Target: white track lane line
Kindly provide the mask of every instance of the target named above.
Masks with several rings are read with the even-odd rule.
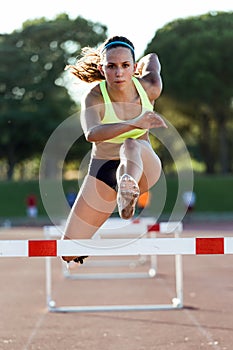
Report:
[[[207,340],[207,345],[211,346],[213,349],[218,350],[222,350],[226,348],[220,348],[217,341],[213,338],[212,334],[205,329],[192,314],[189,310],[185,309],[185,305],[183,310],[182,308],[180,311],[180,312],[184,312],[192,323],[196,328],[201,335]],[[164,289],[167,293],[170,299],[174,296],[174,293],[171,288],[167,286],[165,281],[162,281],[163,286],[164,284]]]
[[[206,339],[208,343],[206,343],[214,349],[216,350],[220,350],[223,349],[219,347],[218,342],[219,341],[214,340],[214,339],[211,333],[205,329],[191,313],[189,310],[185,309],[184,310],[184,311],[187,316],[191,321],[195,327],[196,327],[200,334],[204,336]]]
[[[34,328],[33,329],[29,337],[28,338],[26,345],[24,346],[22,350],[28,350],[33,340],[41,326],[43,322],[45,317],[47,314],[47,310],[45,310],[40,316],[37,321]]]

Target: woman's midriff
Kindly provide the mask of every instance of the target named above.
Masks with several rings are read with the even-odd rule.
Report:
[[[101,142],[97,143],[93,143],[92,148],[92,158],[103,159],[119,159],[119,156],[120,148],[122,144],[105,142]],[[148,133],[145,134],[135,140],[144,140],[149,142]]]

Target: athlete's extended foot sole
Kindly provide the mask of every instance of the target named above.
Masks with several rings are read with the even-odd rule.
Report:
[[[117,202],[118,206],[119,214],[122,219],[129,219],[134,215],[135,209],[136,204],[140,193],[139,187],[137,183],[133,177],[127,174],[123,174],[119,181],[117,197]]]

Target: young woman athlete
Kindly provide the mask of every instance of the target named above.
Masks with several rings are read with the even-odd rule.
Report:
[[[73,66],[68,67],[77,78],[88,83],[96,82],[95,86],[87,93],[82,104],[81,123],[87,141],[92,143],[92,150],[88,173],[84,181],[68,218],[63,239],[89,239],[111,215],[117,204],[120,217],[124,219],[129,219],[134,215],[135,207],[139,195],[147,191],[159,180],[161,169],[161,163],[159,158],[152,148],[149,139],[148,131],[153,128],[167,127],[163,119],[153,111],[154,102],[160,96],[162,88],[159,59],[156,54],[152,53],[145,56],[136,63],[133,43],[126,38],[121,36],[113,36],[97,49],[87,48],[82,49],[83,57]],[[62,258],[68,262],[72,260],[83,263],[83,257],[67,257]]]

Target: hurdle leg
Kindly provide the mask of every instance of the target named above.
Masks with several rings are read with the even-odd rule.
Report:
[[[151,277],[155,277],[157,273],[158,269],[158,262],[157,255],[151,255],[150,258],[150,267],[148,273],[150,278]],[[149,237],[152,238],[156,238],[156,232],[154,231],[150,232],[149,233]]]
[[[174,306],[182,308],[183,306],[183,260],[182,255],[178,254],[180,255],[175,255],[175,262],[176,288],[176,297],[172,299],[172,304],[173,302]],[[178,232],[175,233],[175,238],[179,238],[180,237],[180,233]]]
[[[176,279],[176,298],[172,298],[174,299],[172,301],[175,306],[179,306],[181,309],[183,306],[183,271],[182,260],[182,256],[180,255],[176,255],[175,258]]]
[[[55,302],[52,298],[52,274],[51,261],[51,257],[45,257],[45,272],[46,282],[45,280],[46,286],[46,301],[48,309],[50,310],[50,308],[55,307]]]

